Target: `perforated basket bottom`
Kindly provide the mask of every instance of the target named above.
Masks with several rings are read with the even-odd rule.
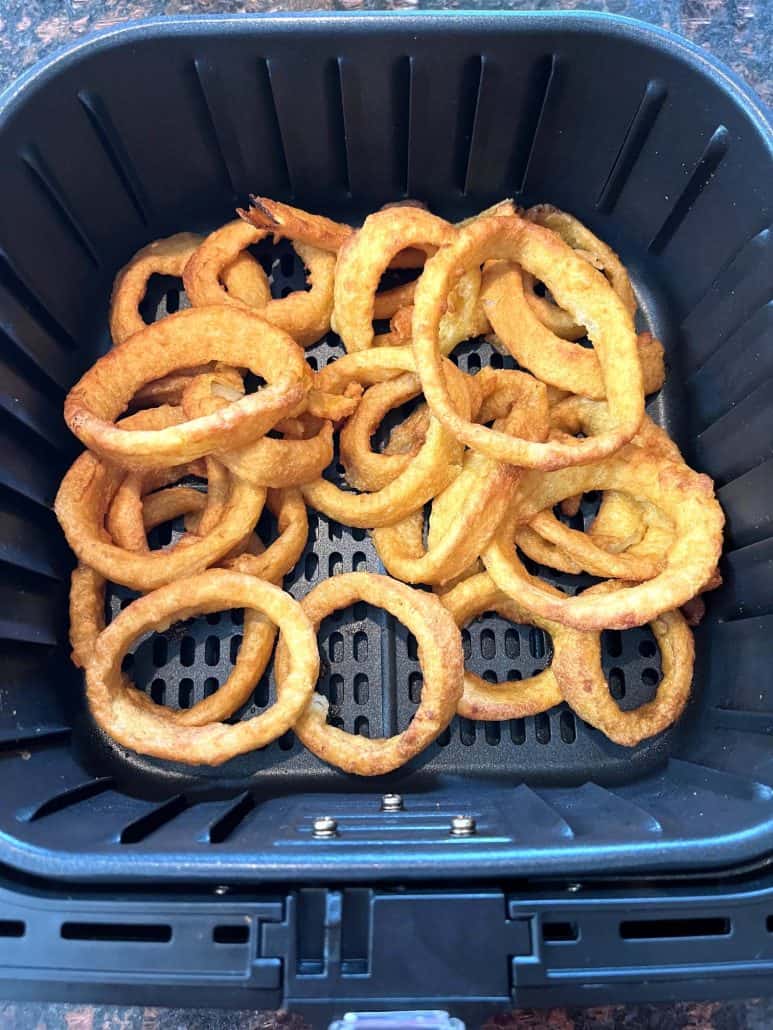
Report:
[[[631,780],[666,760],[670,731],[631,750],[618,747],[577,718],[564,703],[549,712],[530,718],[486,723],[457,718],[422,755],[386,779],[390,781],[461,774],[533,782],[573,784],[589,780],[609,784]],[[361,602],[324,620],[318,635],[323,668],[317,689],[330,700],[330,721],[352,733],[373,737],[395,734],[406,727],[419,704],[422,679],[413,637],[388,614]],[[241,756],[216,769],[163,762],[125,751],[100,733],[83,710],[75,742],[84,760],[115,776],[117,786],[133,794],[154,795],[181,789],[213,795],[258,785],[263,793],[309,788],[324,778],[324,790],[335,789],[336,781],[349,792],[358,781],[327,767],[302,746],[291,731],[262,750]],[[185,709],[215,691],[227,679],[241,644],[243,612],[225,611],[176,625],[137,644],[124,665],[136,684],[158,703]],[[540,629],[510,623],[494,613],[486,613],[461,632],[468,668],[491,681],[530,677],[550,664],[551,642]],[[285,580],[285,588],[300,599],[322,578],[349,571],[384,572],[367,531],[343,526],[309,509],[309,537],[303,556]],[[651,631],[645,627],[624,632],[608,631],[602,635],[603,665],[612,695],[623,709],[632,709],[653,697],[660,677],[660,656]],[[272,276],[272,291],[276,297],[303,286],[304,274],[291,249],[280,244],[271,258],[257,250]],[[461,369],[472,372],[488,364],[516,368],[514,361],[497,353],[483,340],[458,347],[454,357]],[[187,303],[172,281],[159,280],[148,293],[145,314],[158,317]],[[271,665],[237,718],[248,719],[265,709],[275,698]],[[312,366],[321,367],[344,352],[333,334],[306,353]],[[594,581],[587,577],[574,577],[528,565],[549,581],[572,593]],[[106,601],[110,619],[134,596],[123,588],[113,588]],[[573,525],[589,525],[598,505],[598,497],[587,495]],[[273,517],[266,512],[258,528],[263,540],[274,539]],[[151,544],[169,543],[170,533],[162,529]],[[340,482],[341,468],[334,463],[327,475]]]

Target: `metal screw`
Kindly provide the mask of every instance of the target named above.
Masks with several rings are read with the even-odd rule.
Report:
[[[476,834],[476,823],[473,817],[465,815],[458,815],[451,818],[450,831],[451,835],[457,837],[468,837]]]
[[[403,810],[404,805],[402,796],[400,794],[390,793],[383,795],[380,809],[385,812],[397,812]]]
[[[313,824],[313,837],[317,839],[329,839],[338,836],[338,825],[336,819],[329,816],[322,816],[314,819]]]
[[[219,885],[214,888],[214,893],[219,896],[222,896],[227,894],[230,888],[226,885]]]

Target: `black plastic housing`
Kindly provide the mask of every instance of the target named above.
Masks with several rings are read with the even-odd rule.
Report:
[[[465,13],[149,20],[90,39],[31,71],[0,99],[0,441],[0,646],[2,650],[0,861],[27,874],[94,882],[358,882],[677,871],[685,873],[755,860],[773,844],[773,705],[769,686],[773,647],[773,347],[771,343],[771,131],[757,102],[726,69],[670,34],[604,15]],[[664,340],[670,369],[667,385],[649,406],[696,466],[714,476],[728,519],[723,585],[699,631],[694,700],[678,728],[631,751],[616,747],[564,711],[501,726],[457,722],[422,758],[382,781],[359,781],[327,768],[290,737],[217,770],[190,770],[128,754],[96,733],[83,706],[81,681],[67,660],[66,593],[70,557],[50,508],[57,484],[77,448],[60,419],[64,392],[107,345],[106,309],[113,273],[141,244],[170,232],[219,226],[251,190],[353,221],[387,200],[417,196],[446,217],[461,218],[507,195],[526,203],[546,200],[575,213],[618,250],[633,275],[645,326]],[[418,666],[404,633],[375,611],[356,609],[323,626],[321,645],[328,664],[322,683],[346,729],[377,735],[403,724],[415,707]],[[163,655],[149,644],[138,647],[132,668],[140,684],[171,703],[189,703],[223,680],[239,630],[238,612],[170,632]],[[469,630],[470,660],[479,672],[529,674],[550,657],[545,640],[486,617]],[[297,594],[336,569],[378,568],[366,535],[314,518],[311,547],[287,585]],[[606,667],[629,705],[651,694],[658,667],[645,630],[605,638]],[[323,813],[339,820],[336,840],[313,840],[311,823]],[[451,837],[449,819],[460,811],[476,818],[475,837]],[[403,813],[381,813],[380,798],[387,789],[404,795]],[[295,281],[298,269],[279,261],[274,289]],[[337,351],[332,338],[309,353],[319,363]],[[251,711],[271,699],[267,683],[258,687]],[[470,367],[470,347],[460,349],[460,365]]]

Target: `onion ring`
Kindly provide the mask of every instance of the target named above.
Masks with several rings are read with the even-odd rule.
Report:
[[[664,569],[665,557],[651,557],[651,546],[645,555],[630,553],[612,554],[597,545],[587,534],[564,525],[548,510],[537,514],[528,525],[543,539],[580,564],[581,570],[596,576],[621,579],[628,581],[641,581],[653,578]]]
[[[675,722],[681,714],[690,696],[694,661],[694,639],[685,619],[679,611],[666,611],[649,623],[661,652],[662,676],[655,698],[633,710],[622,711],[611,696],[602,670],[599,634],[580,634],[570,642],[568,648],[554,655],[552,667],[563,696],[581,719],[600,730],[612,741],[623,746],[631,747],[663,731]],[[608,584],[600,584],[585,593],[597,596],[612,593]]]
[[[86,670],[87,697],[92,714],[99,726],[120,744],[141,753],[191,764],[218,765],[241,753],[266,745],[289,729],[310,701],[319,672],[319,658],[313,628],[301,606],[278,587],[250,576],[223,570],[210,570],[205,573],[177,581],[134,601],[99,635]],[[121,659],[133,642],[142,634],[197,615],[234,607],[249,609],[273,621],[281,631],[288,653],[283,676],[281,694],[274,705],[252,719],[234,724],[211,723],[201,726],[185,726],[136,700],[141,693],[130,687],[121,670]]]
[[[520,471],[505,463],[498,462],[469,450],[464,456],[461,472],[433,501],[426,549],[423,542],[424,512],[419,510],[396,524],[373,530],[372,537],[378,553],[387,571],[396,578],[413,583],[442,584],[457,577],[473,564],[492,538],[508,508]],[[542,383],[522,373],[511,373],[519,378],[520,392],[508,416],[495,424],[501,431],[528,437],[547,438],[549,421],[546,392]]]
[[[335,222],[322,216],[312,214],[286,204],[267,198],[250,195],[250,210],[236,209],[239,217],[256,228],[274,233],[275,238],[284,237],[300,241],[336,254],[356,230],[349,225]],[[426,253],[413,249],[405,249],[393,258],[390,268],[417,268],[424,264]],[[398,209],[407,205],[397,204]]]
[[[185,389],[189,384],[193,376],[213,371],[218,363],[211,362],[206,364],[175,372],[147,384],[139,389],[130,402],[131,410],[150,408],[164,404],[179,406]]]
[[[245,612],[242,640],[235,663],[226,680],[212,696],[203,699],[187,709],[165,711],[166,717],[183,725],[201,725],[229,717],[244,704],[263,674],[270,660],[276,634],[274,625],[261,615],[249,609]],[[94,651],[96,640],[105,625],[105,579],[92,569],[79,563],[72,575],[70,601],[72,659],[77,666],[85,667]],[[195,489],[180,487],[163,490],[146,498],[143,510],[144,527],[147,531],[179,515],[203,510],[206,502],[205,497]],[[139,704],[155,709],[155,703],[143,693],[136,693],[135,698]],[[270,566],[266,571],[275,572]]]
[[[114,281],[110,304],[109,320],[111,337],[115,345],[119,344],[147,326],[137,309],[145,294],[150,277],[155,274],[182,278],[186,264],[203,240],[203,236],[183,232],[152,242],[138,251],[118,273]],[[261,307],[271,298],[267,279],[260,265],[247,254],[241,254],[223,268],[223,281],[229,295],[237,297],[246,303]]]
[[[434,595],[416,590],[383,576],[366,573],[350,573],[336,576],[318,584],[303,599],[300,606],[316,628],[327,615],[361,600],[387,610],[416,636],[423,679],[421,702],[406,730],[389,738],[371,739],[349,734],[326,723],[327,700],[317,693],[295,725],[295,732],[305,746],[321,759],[348,772],[371,776],[385,774],[399,767],[429,745],[450,722],[462,692],[464,667],[460,633],[451,615]],[[281,632],[275,659],[277,697],[281,700],[286,690],[288,662],[292,654],[292,644]]]
[[[587,533],[590,538],[600,547],[612,554],[620,553],[641,542],[646,528],[644,523],[642,507],[627,495],[618,491],[606,491],[603,496],[599,509]]]
[[[652,536],[654,526],[645,524],[643,505],[620,491],[605,491],[598,511],[589,529],[577,536],[589,539],[599,548],[612,555],[621,553],[640,544],[646,531]],[[571,574],[578,574],[587,570],[575,558],[577,554],[571,545],[567,551],[543,538],[529,525],[517,529],[515,536],[515,543],[528,557],[542,565]],[[662,558],[671,540],[665,540],[665,546],[660,547],[658,557]],[[581,496],[569,500],[577,502],[577,508],[572,504],[573,511],[579,510]],[[605,576],[615,573],[606,571],[595,574]],[[564,502],[559,506],[564,510]]]
[[[142,514],[144,530],[146,534],[156,526],[172,521],[181,516],[200,515],[207,504],[207,494],[203,493],[194,487],[180,486],[173,486],[158,491],[144,497]]]
[[[631,315],[635,315],[637,304],[627,271],[616,253],[575,217],[549,204],[539,204],[525,211],[523,217],[554,232],[566,243],[603,273]],[[568,340],[576,340],[585,335],[585,327],[575,324],[568,313],[546,298],[538,296],[534,291],[534,278],[528,272],[524,276],[525,297],[534,314],[544,325],[557,335]]]
[[[111,542],[104,529],[104,520],[111,503],[125,476],[121,469],[102,462],[90,452],[83,452],[64,476],[55,500],[54,509],[70,546],[81,562],[90,566],[107,578],[137,590],[152,590],[182,575],[202,571],[233,550],[253,528],[259,517],[265,498],[265,491],[241,480],[233,480],[226,505],[217,524],[204,538],[170,551],[139,553],[117,546]],[[131,425],[167,424],[176,417],[174,409],[151,409],[123,420],[117,431],[132,435]],[[163,430],[135,430],[138,434]],[[130,340],[122,348],[131,348]]]
[[[285,420],[276,427],[283,431],[285,438],[281,440],[266,436],[243,448],[216,452],[217,456],[232,473],[258,486],[286,487],[299,485],[317,479],[333,458],[333,428],[329,421],[317,422],[302,414],[299,420]],[[236,390],[224,380],[220,372],[202,374],[192,380],[184,392],[182,403],[184,414],[190,419],[212,414],[222,409],[243,395],[243,389]],[[306,431],[314,434],[306,439]]]
[[[214,695],[203,699],[188,709],[168,712],[169,717],[183,725],[200,725],[229,717],[244,704],[265,670],[271,655],[276,634],[273,625],[258,613],[247,610],[244,620],[243,638],[235,664],[227,679]],[[279,537],[257,556],[244,554],[223,560],[221,567],[250,574],[277,584],[298,560],[306,543],[308,528],[305,505],[298,491],[269,491],[267,504],[277,517]],[[96,636],[104,626],[104,579],[92,570],[80,565],[74,574],[71,588],[72,640],[75,664],[84,664],[92,652]],[[179,515],[203,511],[207,499],[197,490],[183,487],[162,490],[143,498],[143,522],[146,531]],[[151,707],[154,703],[142,694],[137,700],[144,698]]]
[[[427,421],[421,438],[412,439],[408,448],[398,453],[372,451],[370,444],[371,438],[385,416],[390,410],[418,396],[422,390],[415,374],[409,372],[369,387],[365,392],[356,411],[341,429],[339,440],[339,457],[344,468],[347,481],[354,488],[363,491],[372,491],[381,489],[403,472],[420,448],[426,437]]]
[[[406,244],[440,246],[455,237],[455,230],[449,223],[420,209],[405,208],[376,212],[368,217],[360,230],[353,234],[340,249],[336,268],[332,325],[348,352],[354,352],[370,348],[381,341],[374,336],[372,324],[375,313],[375,299],[378,285],[391,260]],[[480,282],[479,272],[475,269],[466,274],[449,294],[447,309],[440,323],[441,352],[447,354],[459,342],[473,334]]]
[[[537,614],[583,630],[624,629],[644,624],[688,601],[711,578],[721,551],[724,516],[715,498],[712,481],[681,463],[664,461],[631,444],[612,457],[591,466],[569,468],[547,474],[526,473],[519,482],[513,504],[494,539],[482,556],[488,572],[503,591]],[[530,522],[537,512],[551,508],[565,497],[586,491],[616,489],[655,504],[674,524],[674,540],[667,554],[663,571],[652,579],[605,596],[587,594],[559,599],[546,592],[541,581],[529,575],[514,552],[513,537],[517,525]]]
[[[596,399],[604,399],[607,388],[596,350],[585,348],[561,338],[543,324],[527,303],[522,272],[519,267],[499,261],[489,263],[484,270],[480,293],[482,307],[498,339],[520,364],[545,382],[558,388]],[[637,340],[645,396],[653,393],[662,387],[665,377],[663,346],[651,333],[641,333]],[[590,275],[597,274],[587,265]]]
[[[594,461],[615,451],[635,435],[644,414],[641,371],[631,319],[607,282],[552,233],[514,216],[479,219],[460,231],[455,242],[443,248],[427,262],[416,291],[413,326],[413,349],[425,396],[434,415],[459,439],[472,448],[498,460],[532,468],[552,469]],[[605,381],[609,404],[616,426],[605,433],[569,445],[561,441],[534,442],[518,439],[462,418],[449,398],[442,370],[438,345],[438,327],[450,286],[459,270],[477,266],[489,257],[521,262],[546,282],[560,302],[590,326]]]
[[[457,706],[457,714],[470,719],[488,721],[499,721],[530,716],[546,711],[561,702],[564,698],[552,666],[527,679],[490,683],[465,668],[463,694]],[[494,611],[511,622],[535,626],[545,631],[552,637],[554,661],[567,650],[572,655],[585,634],[542,618],[523,608],[496,587],[493,581],[485,572],[466,579],[441,596],[442,603],[449,610],[460,629],[487,611]]]
[[[329,331],[333,299],[334,257],[325,251],[301,242],[293,242],[293,246],[306,267],[310,289],[294,291],[282,299],[271,299],[270,295],[253,304],[231,295],[222,285],[223,269],[244,254],[245,248],[262,240],[268,235],[267,231],[258,229],[237,218],[211,233],[191,257],[183,272],[183,279],[186,291],[193,305],[229,304],[257,308],[261,317],[289,334],[301,346],[306,347],[318,341]]]
[[[144,521],[144,505],[146,495],[175,483],[187,475],[193,475],[207,478],[206,507],[215,509],[202,532],[203,536],[223,515],[231,485],[225,467],[212,459],[205,459],[183,466],[178,466],[168,470],[154,470],[144,473],[128,473],[118,487],[108,509],[105,523],[108,533],[117,546],[132,551],[149,552]]]
[[[305,504],[299,489],[287,488],[281,490],[269,489],[267,495],[267,505],[277,519],[278,537],[259,555],[245,553],[227,558],[221,563],[223,567],[278,583],[295,565],[301,556],[308,538],[308,518]]]
[[[206,307],[184,310],[151,325],[99,359],[71,390],[65,402],[65,420],[76,436],[103,457],[129,468],[163,467],[186,462],[223,447],[233,448],[252,443],[301,404],[312,380],[301,350],[290,337],[255,315],[233,307]],[[247,368],[266,379],[269,384],[255,394],[248,395],[222,411],[162,430],[129,432],[113,424],[141,385],[182,367],[212,359]]]
[[[462,447],[435,419],[431,419],[424,443],[401,474],[382,488],[370,493],[349,493],[322,478],[301,487],[305,500],[313,507],[330,517],[350,526],[370,528],[392,524],[411,514],[443,489],[461,469]],[[318,381],[324,377],[340,386],[356,376],[365,380],[381,377],[396,370],[413,369],[413,358],[410,351],[404,348],[377,348],[350,355],[328,366],[318,374]],[[460,372],[446,358],[446,371],[449,387],[460,410],[471,411],[468,383],[475,382]],[[363,355],[372,355],[376,357],[363,359]]]

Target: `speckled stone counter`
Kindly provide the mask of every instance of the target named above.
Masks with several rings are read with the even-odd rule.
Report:
[[[0,3],[0,89],[36,60],[86,33],[149,15],[237,13],[262,13],[299,10],[461,9],[568,9],[599,10],[634,17],[679,33],[724,60],[769,103],[773,102],[773,3],[769,0],[533,0],[343,0],[169,0],[5,0]]]
[[[513,0],[389,0],[221,0],[0,0],[0,89],[42,57],[89,32],[149,15],[204,14],[311,10],[448,9],[568,9],[601,10],[636,18],[676,31],[721,58],[768,103],[773,103],[773,0],[535,0],[531,3]],[[752,999],[729,1003],[700,1003],[652,1006],[608,1006],[584,1009],[524,1010],[493,1017],[485,1030],[548,1030],[752,1030],[769,1030],[773,1025],[773,1002]],[[0,1030],[203,1030],[224,1030],[235,1026],[245,1030],[304,1030],[306,1023],[292,1014],[74,1005],[0,1003]]]

